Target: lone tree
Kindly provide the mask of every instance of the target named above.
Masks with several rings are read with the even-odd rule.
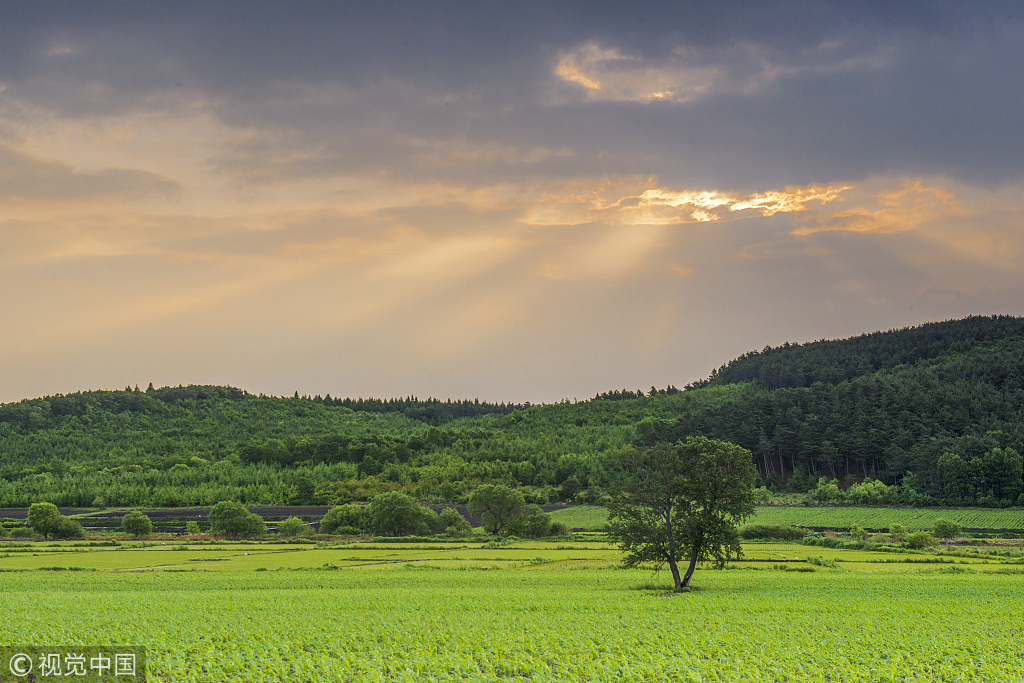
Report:
[[[127,513],[122,519],[122,528],[125,532],[137,537],[147,536],[151,534],[153,530],[153,525],[151,519],[146,515],[137,510]]]
[[[754,513],[756,496],[753,490],[757,475],[750,452],[734,444],[700,437],[690,437],[684,442],[629,450],[620,456],[619,463],[621,479],[609,508],[609,535],[626,554],[624,563],[628,568],[652,562],[659,567],[667,562],[671,571],[676,589],[688,587],[698,561],[713,561],[721,567],[731,555],[740,556],[741,549],[737,526]],[[684,576],[680,577],[678,563],[688,560],[689,564]]]
[[[515,525],[517,521],[525,515],[526,511],[525,499],[521,493],[502,484],[484,484],[475,489],[469,499],[468,509],[471,515],[476,516],[480,514],[485,531],[501,536],[507,535]]]

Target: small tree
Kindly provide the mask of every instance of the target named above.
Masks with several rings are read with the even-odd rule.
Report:
[[[472,528],[468,521],[455,509],[450,507],[444,509],[440,514],[440,526],[444,529],[447,536],[455,538],[466,536],[472,533]]]
[[[65,517],[61,516],[55,529],[52,534],[56,538],[66,539],[75,538],[82,538],[86,535],[84,529],[78,521]]]
[[[367,526],[376,535],[396,536],[413,534],[422,535],[432,533],[440,521],[437,515],[430,510],[419,505],[408,495],[398,492],[388,492],[379,494],[372,499],[366,509]]]
[[[742,553],[737,526],[754,513],[756,498],[753,487],[758,476],[750,452],[736,445],[703,437],[690,437],[684,442],[626,451],[619,456],[620,482],[609,508],[608,534],[626,554],[624,563],[628,568],[650,563],[656,566],[668,563],[676,589],[688,587],[698,561],[713,561],[722,567],[730,555]],[[690,561],[685,576],[680,577],[678,563],[684,560]]]
[[[151,519],[146,515],[138,511],[131,511],[124,516],[122,520],[122,528],[125,532],[137,537],[147,536],[151,534],[153,530],[153,525]]]
[[[937,538],[944,539],[951,539],[961,536],[961,526],[945,518],[942,518],[936,521],[934,529],[934,534]]]
[[[278,526],[278,536],[285,538],[291,538],[308,535],[310,530],[309,528],[300,518],[293,516],[281,522]]]
[[[45,502],[31,504],[27,517],[27,525],[32,528],[36,534],[45,538],[56,532],[60,523],[63,518],[56,506],[51,503]]]
[[[915,549],[925,549],[936,545],[936,542],[931,533],[923,531],[918,531],[908,535],[905,540],[905,544],[908,548]]]
[[[200,534],[200,529],[199,524],[197,520],[190,520],[186,522],[185,529],[185,533],[189,535],[196,535]]]
[[[849,530],[849,534],[850,538],[854,540],[861,541],[865,540],[869,537],[869,533],[864,529],[858,525],[854,524]]]
[[[485,531],[501,536],[508,535],[511,526],[525,514],[525,499],[521,493],[502,484],[484,484],[476,488],[469,499],[469,513],[474,516],[480,515]]]
[[[520,524],[522,535],[529,538],[543,538],[550,535],[552,525],[552,521],[550,515],[546,513],[536,504],[529,505],[529,513],[525,517],[521,519]]]
[[[366,513],[361,506],[354,504],[347,504],[332,508],[321,520],[319,529],[322,534],[334,534],[340,529],[360,531],[366,527]]]
[[[259,516],[248,511],[241,503],[229,501],[223,501],[216,504],[212,509],[210,515],[211,534],[228,536],[233,538],[246,537],[252,538],[261,536],[265,533],[266,529],[263,519]]]

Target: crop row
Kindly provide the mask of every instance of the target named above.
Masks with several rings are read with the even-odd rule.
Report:
[[[437,572],[287,572],[191,574],[6,573],[0,606],[6,617],[0,628],[0,639],[7,642],[128,644],[148,646],[152,680],[181,682],[286,681],[400,681],[517,679],[531,681],[1011,681],[1024,669],[1024,627],[1017,612],[1024,594],[1018,575],[866,574],[825,570],[813,574],[746,570],[700,573],[695,593],[677,594],[635,589],[652,578],[647,572],[614,570]]]
[[[905,508],[837,506],[833,507],[794,506],[788,507],[760,506],[749,524],[788,525],[814,527],[848,528],[854,525],[869,528],[887,528],[894,524],[899,524],[909,529],[931,529],[939,518],[945,518],[955,522],[964,528],[1001,530],[1006,529],[1024,529],[1024,509],[956,508]],[[603,526],[607,518],[607,512],[604,508],[595,506],[577,506],[554,512],[552,517],[572,528],[596,530]]]
[[[943,509],[927,508],[843,507],[765,507],[758,507],[753,523],[819,527],[848,528],[855,525],[867,528],[886,529],[895,523],[910,529],[932,529],[938,519],[947,518],[965,528],[978,529],[1024,529],[1024,509],[949,508]]]

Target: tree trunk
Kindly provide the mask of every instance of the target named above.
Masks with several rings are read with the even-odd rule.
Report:
[[[676,561],[673,559],[669,559],[668,562],[669,566],[674,582],[674,587],[677,589],[681,587],[682,583],[680,577],[679,570]]]
[[[682,587],[689,587],[690,581],[695,569],[699,552],[698,553],[699,547],[695,543],[691,553],[690,563],[682,582]]]

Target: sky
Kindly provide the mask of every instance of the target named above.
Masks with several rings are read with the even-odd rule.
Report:
[[[0,402],[93,389],[199,384],[229,385],[268,395],[408,396],[537,403],[588,398],[608,389],[684,386],[746,351],[783,343],[838,338],[978,314],[1024,315],[1024,16],[1021,3],[865,2],[469,2],[254,2],[9,3],[0,33]]]

